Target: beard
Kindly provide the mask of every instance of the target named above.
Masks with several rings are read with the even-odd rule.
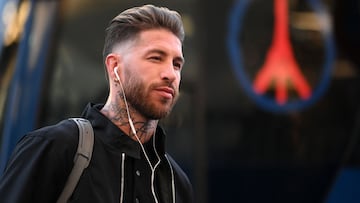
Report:
[[[165,117],[170,113],[178,98],[178,89],[172,86],[171,86],[174,91],[174,95],[172,100],[167,99],[163,98],[159,100],[159,102],[152,98],[150,94],[152,90],[158,87],[163,86],[169,86],[168,83],[155,84],[151,84],[147,90],[146,85],[137,77],[132,76],[127,80],[125,82],[124,90],[126,97],[127,101],[133,109],[134,109],[145,117],[154,120],[158,120]]]

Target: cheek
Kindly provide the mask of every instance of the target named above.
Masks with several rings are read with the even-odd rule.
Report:
[[[176,76],[176,80],[180,81],[181,79],[181,72],[182,71],[179,70],[175,71]]]
[[[176,79],[176,84],[179,88],[179,85],[181,81],[181,74],[179,73]]]

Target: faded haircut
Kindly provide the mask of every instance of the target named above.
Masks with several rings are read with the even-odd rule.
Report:
[[[124,11],[111,20],[108,26],[105,31],[105,39],[103,51],[103,59],[105,60],[106,56],[113,51],[113,47],[126,41],[135,39],[141,31],[153,29],[166,29],[173,33],[183,43],[185,35],[183,25],[180,14],[177,12],[164,7],[157,7],[153,5],[143,5],[145,6],[131,8]]]

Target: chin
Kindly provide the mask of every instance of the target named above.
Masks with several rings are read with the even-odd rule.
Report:
[[[157,120],[162,119],[168,116],[170,113],[172,109],[172,106],[169,106],[165,108],[164,107],[162,108],[157,108],[156,110],[152,111],[152,113],[150,114],[151,119]]]

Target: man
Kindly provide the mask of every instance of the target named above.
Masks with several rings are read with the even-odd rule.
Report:
[[[185,174],[172,158],[166,154],[164,147],[164,132],[158,125],[158,120],[168,115],[176,101],[179,94],[179,87],[181,72],[184,62],[182,51],[182,44],[184,37],[184,32],[180,16],[177,12],[164,8],[151,5],[127,9],[113,19],[106,30],[103,56],[110,87],[109,95],[105,105],[88,104],[82,116],[90,121],[94,130],[95,138],[92,158],[88,167],[84,171],[69,201],[76,202],[132,203],[136,202],[157,203],[189,203],[193,200],[191,185]],[[47,203],[56,201],[62,190],[73,165],[73,159],[78,143],[78,129],[74,121],[66,120],[53,126],[49,126],[29,133],[19,142],[10,160],[0,183],[0,202],[8,203],[23,202]]]

